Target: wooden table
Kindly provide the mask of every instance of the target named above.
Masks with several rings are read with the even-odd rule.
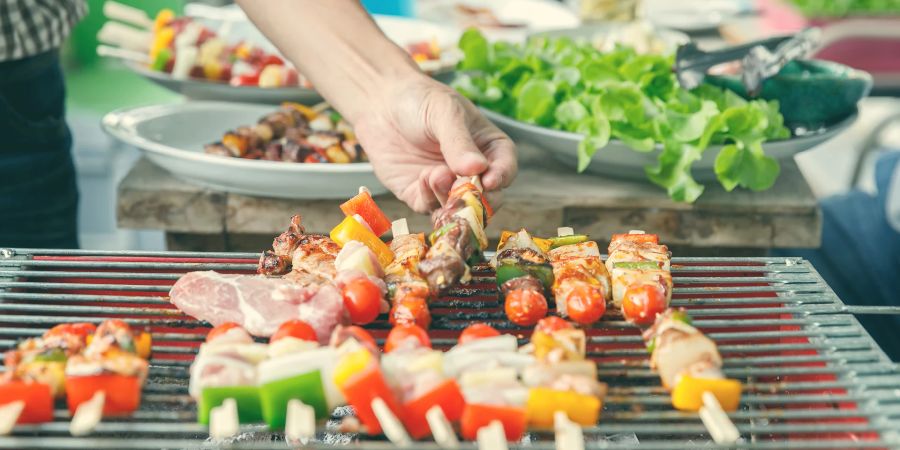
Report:
[[[758,193],[740,190],[729,193],[709,182],[704,195],[693,205],[671,202],[661,189],[648,183],[613,179],[590,175],[579,175],[545,156],[537,149],[520,145],[520,172],[514,184],[503,193],[503,205],[487,229],[490,238],[497,238],[501,230],[525,227],[539,235],[554,235],[558,226],[572,226],[578,232],[602,238],[628,229],[643,229],[660,234],[663,241],[679,250],[678,254],[723,255],[763,254],[771,247],[813,248],[820,246],[821,216],[816,201],[794,161],[783,162],[781,176],[772,190]],[[292,214],[300,213],[311,232],[326,232],[343,218],[336,200],[290,200],[254,197],[211,190],[181,181],[148,160],[142,158],[118,186],[117,214],[119,227],[165,230],[170,250],[237,251],[258,251],[270,246],[272,238],[285,229]],[[376,200],[391,218],[409,217],[411,230],[430,231],[429,217],[415,214],[393,196],[387,195]]]

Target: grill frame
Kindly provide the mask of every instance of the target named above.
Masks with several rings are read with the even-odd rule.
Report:
[[[900,368],[889,360],[851,313],[857,309],[844,305],[809,263],[799,258],[672,258],[674,287],[672,305],[688,307],[697,325],[721,346],[727,375],[747,382],[741,409],[729,415],[747,441],[740,448],[900,448]],[[195,448],[215,445],[205,439],[206,428],[193,422],[196,417],[186,391],[187,368],[207,326],[171,310],[162,297],[180,274],[191,270],[254,271],[258,253],[157,252],[21,249],[0,249],[0,350],[8,349],[22,338],[37,335],[56,323],[85,320],[98,322],[110,312],[127,313],[133,326],[154,326],[154,355],[141,409],[131,418],[104,420],[91,437],[72,438],[67,435],[67,412],[58,404],[54,423],[17,427],[11,437],[0,437],[0,448]],[[693,449],[700,444],[719,449],[709,441],[698,416],[672,410],[656,376],[646,365],[647,356],[637,330],[611,309],[599,326],[589,332],[589,356],[599,361],[599,377],[611,386],[599,425],[584,429],[589,448]],[[448,347],[467,321],[483,319],[506,331],[525,331],[505,321],[489,271],[481,266],[469,287],[459,287],[432,303],[434,317],[431,335],[435,347]],[[234,448],[289,448],[281,435],[254,425],[243,426],[241,438],[228,444]],[[553,448],[552,433],[538,432],[523,448]],[[639,446],[628,442],[599,442],[598,437],[632,432],[641,437]],[[362,438],[356,448],[395,448],[387,442]],[[383,316],[371,327],[381,341],[389,326]],[[320,439],[349,438],[332,432],[334,423],[320,428]],[[321,441],[303,448],[334,448]],[[415,448],[437,448],[433,443],[421,442]],[[175,329],[158,331],[160,324]]]

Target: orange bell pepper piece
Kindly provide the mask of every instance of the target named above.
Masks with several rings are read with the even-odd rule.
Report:
[[[368,225],[376,236],[381,236],[391,229],[391,221],[378,206],[367,189],[361,188],[358,194],[340,205],[340,207],[346,216],[351,216],[358,214]]]
[[[719,378],[700,378],[684,375],[680,379],[670,394],[673,408],[684,411],[699,411],[703,404],[702,396],[704,392],[710,392],[715,396],[725,411],[734,411],[738,408],[741,396],[742,386],[739,380]]]
[[[351,241],[357,241],[367,246],[376,256],[382,267],[385,267],[393,261],[394,255],[386,243],[384,242],[364,225],[359,222],[354,216],[348,216],[330,232],[331,239],[342,246]]]
[[[43,383],[23,381],[11,381],[6,383],[0,384],[0,405],[4,405],[18,401],[23,401],[25,406],[17,420],[16,424],[29,424],[49,422],[53,420],[54,401],[50,386]]]

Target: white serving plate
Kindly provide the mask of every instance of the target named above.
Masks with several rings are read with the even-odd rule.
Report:
[[[496,41],[524,42],[528,34],[547,30],[558,29],[575,28],[581,25],[581,21],[575,12],[559,1],[537,0],[420,0],[417,4],[417,15],[424,19],[436,22],[454,21],[458,16],[455,10],[455,5],[462,4],[474,7],[490,8],[499,20],[506,23],[519,23],[525,26],[519,28],[485,28],[481,30],[488,40]],[[456,23],[457,27],[466,27],[464,23]]]
[[[242,125],[254,124],[261,117],[275,109],[270,105],[217,102],[188,102],[184,103],[120,109],[107,114],[102,121],[103,129],[118,140],[137,147],[151,160],[185,181],[219,190],[249,195],[294,199],[338,199],[351,197],[356,194],[359,186],[365,185],[375,194],[386,193],[387,189],[375,178],[371,163],[333,164],[312,164],[251,160],[204,154],[203,148],[205,144],[219,140],[224,132]]]
[[[134,72],[163,87],[193,100],[202,100],[278,104],[288,101],[311,105],[322,101],[322,97],[313,89],[295,86],[291,87],[263,88],[256,86],[232,86],[228,83],[194,79],[175,79],[168,73],[151,70],[142,64],[126,61],[126,66]],[[458,29],[418,19],[383,16],[373,17],[386,36],[402,47],[416,42],[435,40],[441,48],[441,59],[419,63],[422,70],[441,80],[448,78],[463,55],[456,47],[461,33]],[[280,53],[252,23],[240,9],[234,6],[221,8],[193,6],[189,11],[205,13],[194,17],[210,28],[222,32],[224,28],[228,29],[226,39],[230,42],[249,41],[271,52]]]
[[[574,170],[577,166],[577,147],[583,137],[579,134],[537,126],[516,120],[481,107],[485,115],[507,133],[515,140],[531,142]],[[657,150],[645,153],[634,151],[618,140],[614,139],[596,152],[586,171],[613,177],[640,180],[646,180],[644,167],[656,164],[656,156],[661,147],[657,145]],[[857,112],[842,121],[825,129],[784,140],[765,142],[763,146],[767,155],[779,160],[789,159],[798,153],[812,148],[832,138],[845,129],[857,119]],[[710,181],[715,179],[714,166],[715,158],[722,145],[712,145],[704,151],[702,158],[694,163],[692,173],[699,181]]]

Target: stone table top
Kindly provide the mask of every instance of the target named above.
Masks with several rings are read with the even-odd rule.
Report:
[[[732,247],[765,249],[775,247],[815,248],[819,246],[821,237],[821,214],[813,194],[793,160],[783,161],[781,174],[774,188],[761,193],[738,189],[729,193],[715,183],[708,183],[705,192],[695,204],[676,203],[668,199],[663,190],[648,183],[577,174],[534,149],[520,146],[520,172],[514,184],[503,192],[503,207],[498,211],[487,230],[490,237],[496,238],[501,230],[525,227],[537,235],[553,235],[559,226],[573,226],[577,232],[603,237],[628,229],[642,229],[658,233],[667,244],[694,247]],[[292,200],[254,197],[214,190],[184,182],[145,158],[135,165],[118,187],[117,212],[119,226],[124,228],[159,229],[170,233],[215,235],[220,234],[274,235],[284,230],[293,214],[301,213],[308,230],[315,232],[326,232],[343,218],[336,200]],[[377,197],[378,203],[390,218],[408,217],[411,230],[430,230],[429,217],[415,213],[391,195]]]

